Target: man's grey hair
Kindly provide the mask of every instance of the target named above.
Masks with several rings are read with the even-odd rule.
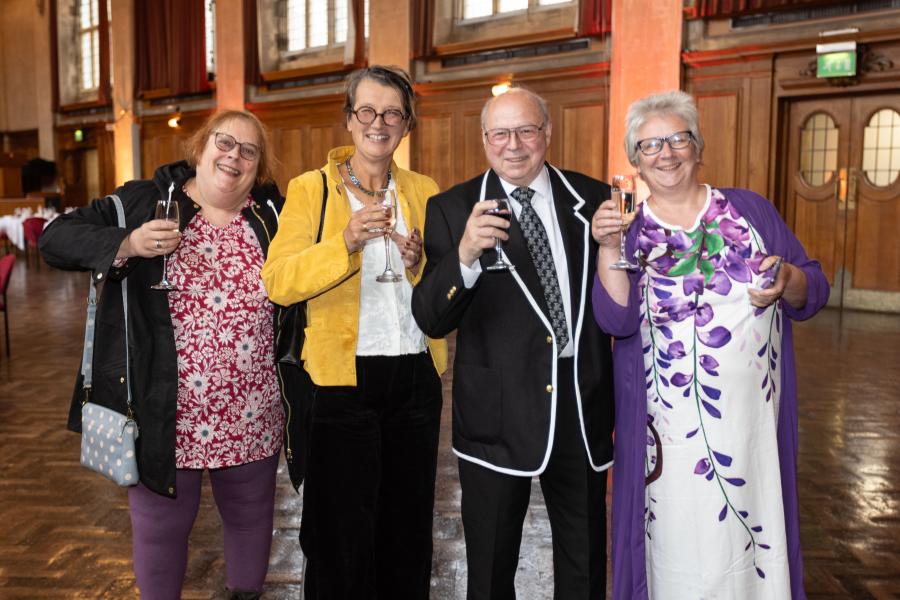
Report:
[[[543,120],[543,127],[550,123],[550,118],[548,106],[546,100],[536,93],[529,89],[524,87],[513,87],[499,96],[489,98],[483,106],[481,113],[481,126],[483,131],[486,131],[485,126],[485,121],[489,107],[496,99],[508,94],[520,94],[525,96],[532,101],[539,111]]]
[[[672,91],[664,93],[647,96],[632,103],[627,112],[624,143],[629,162],[634,166],[639,165],[638,132],[645,123],[652,117],[678,117],[685,123],[692,136],[698,160],[702,158],[704,146],[704,140],[700,131],[698,109],[692,96],[682,91]]]

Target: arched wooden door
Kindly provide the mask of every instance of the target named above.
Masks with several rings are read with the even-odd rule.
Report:
[[[833,287],[830,305],[900,313],[900,95],[872,95],[795,101],[789,106],[789,135],[786,180],[786,219],[809,253],[820,261]]]

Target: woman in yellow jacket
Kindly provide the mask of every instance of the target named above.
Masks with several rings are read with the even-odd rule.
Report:
[[[426,200],[439,190],[431,178],[396,167],[392,153],[415,124],[414,95],[408,74],[396,68],[374,66],[355,72],[348,77],[344,111],[354,146],[331,149],[325,168],[303,174],[290,181],[278,231],[261,274],[273,302],[286,306],[307,299],[307,326],[302,358],[314,386],[300,541],[308,561],[305,584],[306,599],[428,599],[432,551],[432,517],[441,404],[440,376],[447,364],[446,342],[427,339],[413,320],[410,306],[412,289],[423,272],[422,238]],[[382,230],[389,222],[380,202],[385,188],[396,191],[398,211],[389,249],[393,265],[406,267],[398,282],[375,281],[387,262]],[[316,244],[324,190],[327,194],[321,240]]]

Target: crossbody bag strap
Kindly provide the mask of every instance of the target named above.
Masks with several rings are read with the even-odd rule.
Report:
[[[97,302],[96,284],[91,276],[87,311],[82,362],[83,386],[86,394],[85,401],[89,400],[90,391],[92,387],[92,368]],[[127,276],[121,282],[123,309],[125,328],[125,356],[127,403],[127,414],[131,419],[132,411],[132,404],[128,334],[128,317]],[[120,198],[116,195],[110,195],[117,213],[118,227],[125,229],[126,225],[123,206]]]
[[[320,172],[322,177],[323,187],[321,207],[320,219],[315,243],[319,243],[322,237],[326,206],[328,195],[328,191],[326,175],[323,169]]]

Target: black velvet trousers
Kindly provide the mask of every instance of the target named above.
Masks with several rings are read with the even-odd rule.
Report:
[[[304,486],[304,502],[300,538],[308,562],[304,590],[306,600],[428,599],[432,556],[432,525],[437,453],[442,401],[440,380],[428,353],[391,357],[356,357],[357,387],[316,387],[312,410],[309,460]]]

